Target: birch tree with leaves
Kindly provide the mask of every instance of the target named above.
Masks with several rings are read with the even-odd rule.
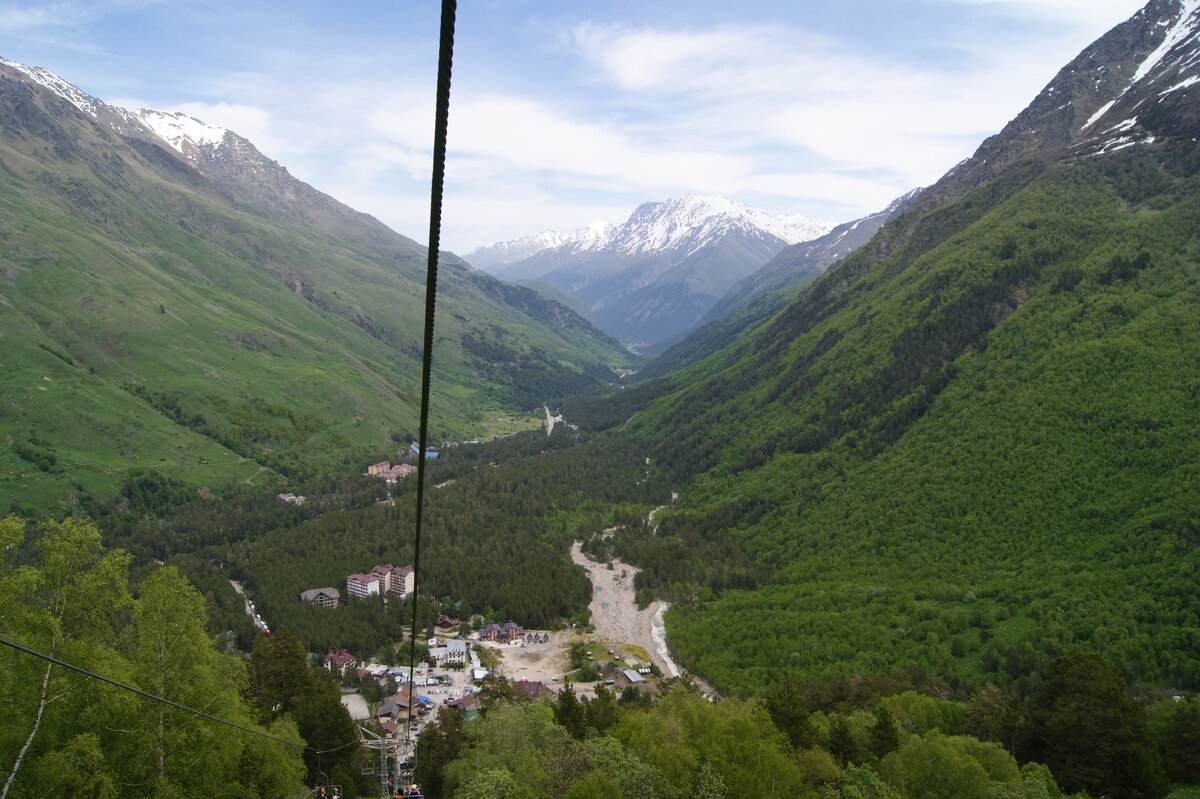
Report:
[[[120,550],[105,550],[95,525],[70,518],[38,526],[37,565],[10,563],[0,574],[0,616],[6,633],[19,644],[63,660],[101,660],[114,644],[115,620],[129,607],[128,556]],[[62,701],[72,694],[82,678],[47,661],[42,662],[14,653],[6,653],[7,668],[3,669],[3,707],[5,717],[13,721],[3,739],[5,762],[11,762],[0,795],[5,799],[21,777],[22,764],[33,749],[40,731],[60,725],[80,708],[61,709]],[[12,516],[0,520],[0,542],[5,548],[7,558],[15,558],[24,537],[24,523]],[[88,690],[81,695],[95,699],[96,693]]]

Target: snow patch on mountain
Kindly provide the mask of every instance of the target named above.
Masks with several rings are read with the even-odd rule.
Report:
[[[1147,76],[1181,43],[1192,35],[1200,22],[1200,0],[1183,0],[1181,12],[1175,23],[1171,26],[1160,45],[1140,64],[1129,84],[1134,85]],[[1195,63],[1197,52],[1193,49],[1190,54],[1190,63],[1180,64],[1181,68]]]
[[[216,145],[221,143],[229,131],[224,128],[208,124],[180,112],[170,113],[140,108],[137,115],[146,126],[180,153],[190,158],[195,158],[195,148],[206,145]]]
[[[1103,117],[1127,95],[1132,88],[1143,81],[1165,81],[1170,73],[1175,76],[1173,85],[1158,93],[1159,98],[1187,87],[1199,80],[1195,75],[1184,75],[1187,71],[1195,69],[1200,62],[1200,49],[1196,45],[1197,33],[1200,29],[1200,0],[1180,0],[1178,16],[1173,20],[1160,20],[1156,26],[1167,29],[1162,40],[1156,48],[1140,62],[1123,91],[1096,111],[1080,129],[1081,134]],[[1102,143],[1101,150],[1111,151],[1113,141]]]
[[[83,92],[73,85],[43,67],[29,67],[23,64],[0,58],[0,63],[23,73],[39,84],[49,89],[70,102],[78,108],[94,118],[98,116],[98,105],[100,101]]]
[[[1085,123],[1080,130],[1082,132],[1086,130],[1107,113],[1116,102],[1116,99],[1109,101],[1099,108]]]

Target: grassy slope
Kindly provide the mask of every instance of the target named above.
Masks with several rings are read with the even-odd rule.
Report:
[[[7,445],[0,466],[0,508],[18,500],[28,509],[52,509],[74,490],[105,491],[131,464],[160,467],[193,485],[212,485],[265,468],[288,470],[359,451],[388,452],[415,436],[424,302],[424,258],[400,239],[343,240],[284,215],[233,203],[211,184],[143,146],[135,148],[62,112],[13,101],[0,153],[0,330],[3,394],[0,433]],[[538,404],[503,381],[480,379],[480,358],[462,348],[463,336],[480,327],[521,344],[512,357],[535,359],[542,374],[579,375],[578,361],[627,365],[631,356],[570,318],[558,318],[543,308],[517,310],[487,278],[469,276],[448,264],[440,287],[433,416],[436,438],[477,435],[486,412]],[[224,430],[224,447],[161,413],[163,397],[176,402],[183,416]],[[30,447],[56,452],[57,470],[17,463],[17,451]],[[125,388],[140,384],[159,402],[136,402]],[[235,465],[248,454],[257,464]]]
[[[1200,275],[1194,220],[1200,216],[1200,180],[1157,171],[1142,152],[1100,164],[1034,167],[959,201],[918,225],[908,243],[883,261],[856,258],[734,351],[762,356],[713,358],[673,384],[690,384],[634,421],[642,430],[669,430],[663,460],[704,464],[679,513],[713,514],[735,503],[752,509],[730,533],[771,574],[773,585],[751,592],[728,591],[713,601],[680,608],[671,617],[672,642],[686,662],[728,688],[749,689],[779,666],[821,677],[885,671],[908,664],[975,680],[996,672],[1011,647],[1034,658],[1080,647],[1099,649],[1135,677],[1161,683],[1198,685],[1200,668],[1194,657],[1200,515],[1193,494],[1200,448],[1193,431],[1200,417],[1200,321],[1195,313]]]

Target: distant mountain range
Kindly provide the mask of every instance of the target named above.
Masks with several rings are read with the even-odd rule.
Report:
[[[802,216],[776,216],[724,198],[691,195],[640,205],[621,226],[600,222],[566,235],[551,232],[481,248],[465,256],[470,263],[506,280],[534,280],[552,283],[581,299],[601,328],[639,352],[692,328],[737,281],[750,275],[788,245],[817,238],[833,228],[832,223],[817,222]]]

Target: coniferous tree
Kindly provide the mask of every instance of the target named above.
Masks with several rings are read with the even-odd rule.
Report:
[[[880,702],[874,711],[875,723],[871,729],[869,743],[871,752],[876,759],[881,759],[889,753],[898,748],[900,741],[899,730],[893,713]]]
[[[1125,683],[1112,667],[1097,654],[1083,653],[1054,660],[1047,670],[1045,681],[1034,696],[1026,739],[1025,758],[1046,764],[1063,790],[1132,799],[1156,799],[1166,795],[1167,785],[1149,742],[1143,710],[1127,695]]]

